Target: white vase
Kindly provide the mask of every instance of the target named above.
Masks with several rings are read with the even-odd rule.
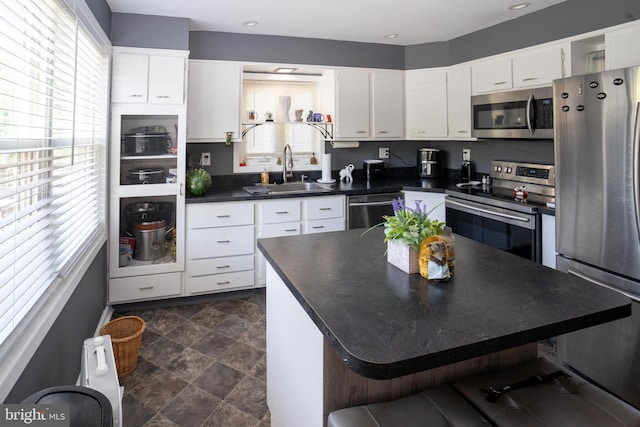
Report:
[[[412,274],[419,273],[419,251],[407,245],[401,244],[392,239],[387,242],[387,261],[391,264],[408,274]]]
[[[291,105],[291,97],[289,96],[280,96],[279,99],[279,106],[281,111],[281,116],[278,120],[285,121],[289,121],[289,112]]]

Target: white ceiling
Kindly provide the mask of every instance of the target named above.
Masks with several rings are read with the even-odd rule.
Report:
[[[507,8],[521,0],[271,0],[106,0],[113,12],[190,18],[190,30],[273,35],[400,45],[410,45],[449,40],[485,28],[558,4],[565,0],[528,0],[530,6],[521,10],[514,11]],[[242,24],[248,21],[258,21],[254,27],[247,27]],[[383,36],[397,32],[398,38],[388,39]]]

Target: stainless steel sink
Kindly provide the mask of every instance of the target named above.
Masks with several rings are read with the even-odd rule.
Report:
[[[332,187],[313,182],[301,182],[288,182],[280,184],[270,184],[266,185],[256,184],[262,193],[281,194],[306,193],[310,193],[327,192],[332,191]]]

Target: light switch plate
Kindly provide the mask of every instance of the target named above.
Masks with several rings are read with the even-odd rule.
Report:
[[[470,149],[466,148],[464,148],[462,154],[462,161],[470,161]]]

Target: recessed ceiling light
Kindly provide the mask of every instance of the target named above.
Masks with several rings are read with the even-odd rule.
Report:
[[[256,21],[247,21],[243,23],[244,26],[251,27],[255,26],[259,23]]]
[[[396,33],[391,33],[384,36],[384,37],[388,39],[392,39],[398,37],[398,34]]]
[[[298,69],[296,68],[279,67],[273,70],[274,73],[282,73],[280,74],[292,73]]]
[[[509,7],[510,10],[518,10],[523,9],[529,6],[531,4],[527,2],[524,2],[522,3],[515,4]]]

